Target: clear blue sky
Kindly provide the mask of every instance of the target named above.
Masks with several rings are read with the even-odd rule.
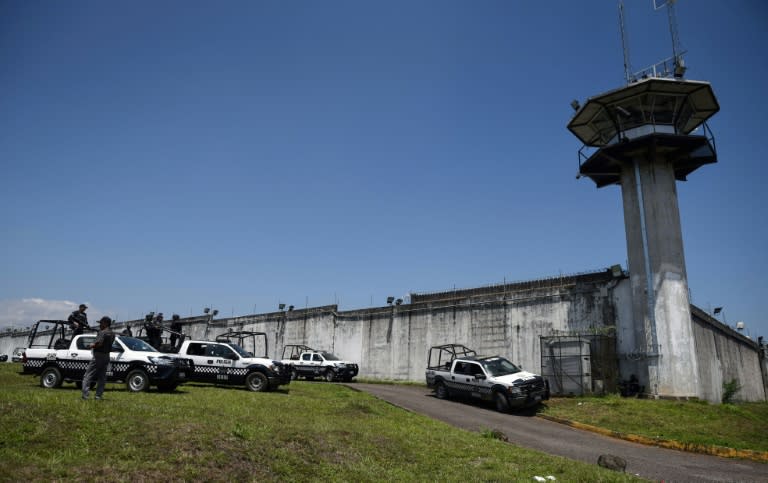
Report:
[[[573,99],[582,100],[624,84],[616,1],[226,1],[60,2],[21,0],[0,2],[0,224],[0,325],[28,326],[41,316],[65,317],[75,303],[88,302],[91,320],[105,313],[120,320],[138,318],[150,310],[191,315],[211,305],[227,316],[274,311],[280,301],[300,307],[338,303],[341,310],[385,305],[386,297],[566,274],[627,264],[620,188],[597,189],[589,179],[576,180],[578,140],[566,129]],[[703,167],[678,187],[691,299],[705,310],[722,305],[727,323],[744,321],[751,336],[768,335],[765,305],[767,260],[766,125],[768,118],[768,3],[763,1],[679,0],[676,11],[690,79],[710,81],[723,109],[709,123],[716,137],[720,163]],[[653,12],[651,0],[626,0],[631,59],[636,71],[671,55],[665,11]]]

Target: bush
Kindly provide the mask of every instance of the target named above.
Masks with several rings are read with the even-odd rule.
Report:
[[[723,387],[722,404],[728,404],[732,402],[735,395],[741,388],[740,384],[739,384],[737,379],[733,378],[731,381],[723,383]]]

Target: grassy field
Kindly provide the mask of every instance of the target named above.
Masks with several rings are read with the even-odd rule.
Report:
[[[104,401],[83,401],[72,383],[57,390],[40,389],[37,378],[19,375],[20,364],[0,364],[0,481],[96,480],[101,481],[166,481],[173,480],[232,481],[534,481],[534,476],[553,476],[559,481],[633,481],[631,476],[513,446],[483,434],[467,432],[400,409],[338,384],[294,382],[284,392],[254,393],[241,389],[186,384],[175,393],[128,393],[122,385],[108,385]]]
[[[557,398],[549,400],[538,412],[615,431],[643,436],[655,439],[672,440],[690,444],[727,447],[736,449],[768,452],[768,403],[710,404],[703,402],[686,402],[663,400],[649,400],[608,396],[585,398]]]

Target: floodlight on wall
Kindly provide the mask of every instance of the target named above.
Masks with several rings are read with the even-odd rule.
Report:
[[[288,307],[288,311],[292,311],[294,310],[294,306],[292,305],[291,305]]]
[[[279,306],[279,310],[281,310],[281,311],[285,309],[286,304],[282,303],[280,303]]]
[[[206,309],[205,307],[203,311],[206,315],[207,314],[210,312],[210,308],[206,307]],[[154,313],[150,313],[153,315],[154,315]]]
[[[721,313],[723,308],[724,307],[715,307],[713,313],[715,315],[717,315]]]
[[[745,325],[743,321],[740,321],[736,323],[736,329],[739,331],[743,331],[745,327]]]
[[[214,309],[212,313],[213,315],[214,316],[215,316],[220,312],[216,309]]]
[[[396,297],[390,296],[388,297],[387,298],[387,304],[390,305],[394,302],[395,298]]]
[[[611,273],[614,278],[618,278],[622,276],[623,275],[623,271],[621,265],[615,264],[617,265],[613,265],[610,267]]]
[[[396,298],[395,304],[399,306],[400,305],[403,303],[403,299],[402,298],[398,298],[397,300]]]

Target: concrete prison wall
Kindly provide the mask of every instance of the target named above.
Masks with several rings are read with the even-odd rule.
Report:
[[[764,381],[764,360],[761,360],[761,348],[758,344],[710,316],[699,308],[692,306],[692,315],[695,341],[691,350],[696,351],[700,376],[700,398],[715,402],[721,402],[723,394],[723,385],[735,380],[741,388],[732,398],[737,401],[766,401],[766,389]]]
[[[184,334],[190,339],[210,339],[229,330],[246,330],[266,332],[268,341],[268,355],[280,360],[284,344],[301,344],[334,352],[338,357],[360,363],[360,378],[423,382],[429,347],[449,343],[463,344],[483,355],[501,354],[531,372],[542,373],[542,344],[554,344],[561,340],[579,345],[583,336],[600,336],[600,351],[608,354],[615,369],[603,368],[603,380],[617,376],[626,381],[641,362],[637,357],[636,333],[632,319],[629,279],[626,273],[607,271],[453,291],[411,295],[411,303],[343,312],[334,305],[213,320],[205,316],[181,319]],[[724,383],[736,379],[742,388],[734,398],[745,401],[766,401],[766,363],[761,346],[691,306],[695,338],[690,347],[697,352],[700,371],[700,398],[720,403]],[[14,347],[27,345],[28,332],[0,333],[0,354],[11,354]],[[616,381],[604,380],[591,381],[587,373],[581,392],[614,390]],[[128,323],[137,336],[144,320],[116,323],[114,330],[119,333]],[[615,347],[605,351],[607,342]]]

